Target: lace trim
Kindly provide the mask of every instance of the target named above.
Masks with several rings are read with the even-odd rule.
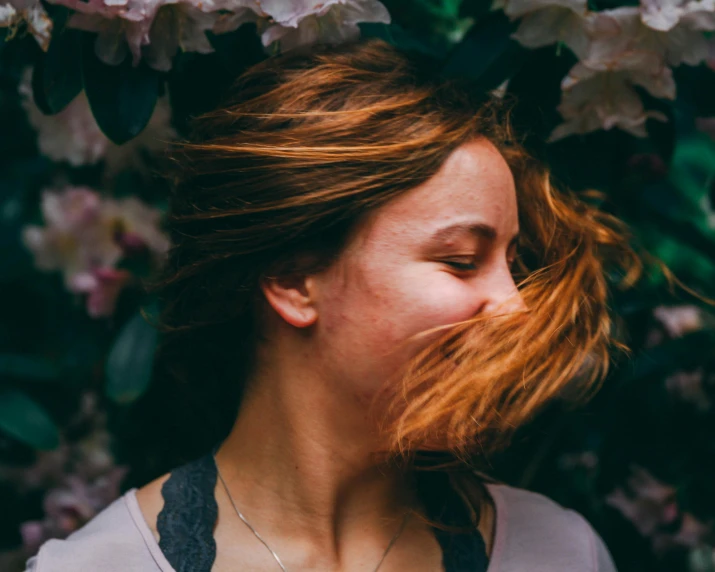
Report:
[[[418,493],[425,506],[426,516],[430,519],[445,526],[465,528],[467,532],[458,532],[434,527],[433,531],[442,549],[445,572],[486,572],[489,563],[484,540],[479,530],[475,527],[469,507],[453,487],[447,474],[439,472],[418,471],[415,476]]]
[[[159,546],[169,562],[176,572],[210,572],[216,557],[216,545],[213,533],[218,514],[218,509],[214,493],[217,475],[212,454],[208,454],[171,471],[169,478],[164,483],[161,491],[164,501],[164,505],[157,519],[157,527],[160,537]]]
[[[173,470],[162,487],[164,506],[157,519],[157,529],[160,535],[159,546],[169,562],[177,572],[210,572],[216,557],[216,545],[213,533],[218,513],[214,491],[217,479],[217,474],[213,457],[218,445],[209,454]],[[479,530],[475,528],[467,505],[450,483],[447,475],[436,472],[419,471],[416,477],[418,491],[425,505],[428,518],[445,526],[464,527],[470,531],[462,533],[434,528],[434,533],[443,551],[443,564],[446,572],[486,572],[488,565],[485,543]]]

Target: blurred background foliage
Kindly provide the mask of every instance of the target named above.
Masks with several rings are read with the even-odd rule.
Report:
[[[635,241],[663,260],[694,293],[715,297],[715,112],[715,7],[707,2],[674,0],[506,0],[494,3],[477,0],[331,0],[308,10],[307,3],[287,2],[266,14],[249,2],[158,1],[131,21],[137,3],[79,2],[72,0],[0,0],[0,481],[0,570],[18,570],[46,538],[68,536],[130,486],[138,486],[176,465],[181,448],[161,413],[169,389],[152,383],[153,355],[158,338],[138,312],[155,312],[154,302],[142,293],[141,280],[155,270],[169,245],[161,221],[168,185],[161,175],[165,143],[185,133],[189,117],[213,107],[240,71],[270,55],[303,44],[375,37],[434,58],[445,74],[475,78],[483,88],[517,100],[513,118],[531,152],[549,163],[557,180],[578,191],[601,190],[600,206],[630,223]],[[495,474],[514,485],[539,491],[585,515],[605,539],[621,571],[715,571],[715,410],[715,320],[710,306],[684,290],[669,290],[663,276],[654,272],[630,292],[614,291],[612,308],[622,318],[632,355],[617,359],[601,392],[584,408],[569,410],[557,402],[516,435],[512,448],[490,461]]]

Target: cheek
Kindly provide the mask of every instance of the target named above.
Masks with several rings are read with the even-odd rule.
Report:
[[[474,286],[450,273],[432,268],[429,272],[422,273],[418,280],[410,282],[410,288],[402,292],[395,302],[400,308],[400,323],[402,327],[402,334],[405,338],[436,327],[462,321],[473,317],[477,312],[481,302]],[[412,349],[418,349],[428,344],[434,336],[422,338]]]
[[[428,263],[419,263],[394,268],[383,267],[380,272],[372,272],[348,283],[339,296],[332,300],[324,321],[325,333],[332,337],[333,344],[338,342],[345,357],[370,361],[401,361],[420,347],[429,342],[429,338],[404,346],[410,337],[432,328],[467,319],[475,315],[481,303],[473,285]]]

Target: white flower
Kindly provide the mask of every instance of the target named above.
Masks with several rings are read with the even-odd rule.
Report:
[[[20,25],[24,22],[30,32],[44,51],[47,50],[50,42],[53,23],[43,7],[40,0],[0,0],[0,27],[6,27],[10,28],[10,37],[15,35]]]
[[[35,104],[32,97],[31,80],[31,70],[27,69],[19,86],[23,106],[27,113],[29,122],[38,134],[38,146],[42,154],[55,161],[65,161],[74,166],[93,164],[104,158],[106,165],[106,176],[112,176],[123,167],[131,167],[138,170],[143,166],[142,151],[157,152],[163,150],[168,142],[177,136],[171,125],[171,111],[167,97],[159,99],[148,125],[139,135],[123,145],[117,145],[110,141],[101,131],[92,114],[86,95],[83,91],[59,113],[52,115],[45,115]]]
[[[591,12],[587,10],[586,2],[581,0],[501,0],[495,7],[502,7],[510,19],[523,18],[513,37],[527,47],[536,48],[560,41],[566,44],[586,65],[590,61],[597,61],[603,56],[612,61],[619,56],[630,60],[647,52],[664,59],[671,65],[686,63],[696,65],[708,56],[707,39],[702,32],[715,30],[715,0],[643,0],[640,7],[627,6],[599,12]]]
[[[606,502],[621,512],[637,528],[641,535],[646,536],[652,535],[661,523],[668,523],[673,521],[677,509],[675,505],[676,499],[676,489],[660,481],[654,477],[646,470],[641,467],[633,465],[631,469],[631,474],[627,482],[627,488],[631,491],[630,495],[622,488],[618,488],[606,497]]]
[[[587,49],[588,42],[585,13],[577,12],[565,7],[556,6],[529,13],[523,17],[516,32],[511,36],[523,45],[532,49],[558,42],[562,42],[578,55]]]
[[[97,193],[82,187],[71,187],[59,192],[43,192],[41,202],[41,210],[47,226],[44,228],[32,225],[23,228],[23,242],[35,255],[35,266],[43,271],[62,270],[64,274],[66,287],[70,287],[74,275],[94,267],[112,266],[120,259],[121,251],[108,233],[103,231],[100,221],[101,213],[101,200]]]
[[[675,98],[676,88],[671,69],[664,66],[652,71],[647,68],[623,69],[616,63],[612,68],[606,63],[600,68],[590,68],[580,62],[574,66],[562,81],[561,88],[566,91],[570,90],[579,83],[592,79],[609,81],[613,78],[621,78],[633,85],[638,85],[644,88],[652,95],[656,97],[671,99]],[[618,74],[612,74],[608,76],[602,75],[602,72],[623,72]]]
[[[134,197],[120,199],[102,198],[94,191],[83,187],[69,187],[57,192],[43,191],[41,208],[46,224],[45,228],[29,224],[21,231],[24,245],[34,254],[36,268],[46,271],[62,270],[66,289],[77,294],[87,294],[87,310],[92,317],[112,315],[118,294],[133,278],[129,272],[115,267],[123,257],[135,254],[139,251],[148,251],[156,260],[164,255],[169,246],[168,237],[159,229],[161,212],[146,205]]]
[[[656,554],[660,555],[669,550],[683,546],[692,547],[700,545],[711,532],[711,527],[694,517],[691,513],[683,511],[678,504],[675,488],[659,480],[642,467],[631,465],[631,475],[627,481],[626,487],[618,487],[606,497],[606,503],[618,510],[626,519],[630,521],[643,537],[649,538]]]
[[[262,44],[267,47],[277,41],[281,51],[285,51],[300,46],[319,43],[336,44],[357,39],[360,32],[357,24],[361,22],[371,22],[390,23],[390,16],[384,5],[376,0],[327,0],[320,2],[313,0],[263,0],[259,1],[224,0],[220,7],[234,13],[233,17],[222,17],[213,31],[224,32],[235,28],[247,21],[255,21],[257,16],[264,20],[260,22]],[[245,8],[250,8],[256,15],[251,15]]]
[[[688,333],[700,330],[703,326],[703,321],[700,309],[696,306],[692,305],[666,306],[661,305],[653,308],[653,315],[663,326],[669,335],[673,338],[680,337]]]
[[[229,32],[237,29],[245,23],[252,22],[256,24],[259,29],[264,28],[267,22],[266,17],[268,15],[263,14],[257,6],[253,8],[243,4],[249,4],[253,6],[254,2],[233,2],[229,1],[225,7],[229,11],[221,13],[217,18],[213,28],[214,33],[219,34]]]
[[[38,451],[34,465],[22,467],[0,464],[0,475],[11,482],[21,493],[44,488],[44,516],[39,520],[23,522],[20,528],[26,559],[28,554],[35,554],[41,545],[50,538],[64,538],[82,526],[121,494],[120,484],[130,468],[116,464],[111,448],[112,438],[106,427],[106,412],[96,408],[97,396],[94,392],[84,392],[81,397],[81,410],[70,419],[61,434],[59,447],[51,451]]]
[[[102,212],[104,219],[104,224],[113,229],[115,239],[125,253],[128,249],[135,250],[142,245],[155,254],[162,255],[169,249],[169,241],[167,237],[159,228],[162,212],[158,209],[147,205],[136,197],[130,196],[119,199],[113,199],[109,198],[104,200]]]
[[[98,58],[110,65],[118,65],[130,52],[135,66],[144,57],[148,65],[160,71],[168,71],[179,48],[189,52],[208,53],[214,51],[204,32],[212,29],[219,15],[216,4],[209,0],[48,0],[53,3],[69,7],[77,11],[70,19],[69,26],[98,33],[95,48]]]
[[[662,113],[650,110],[646,111],[640,98],[633,86],[640,85],[658,97],[674,97],[674,84],[671,70],[663,66],[657,74],[629,71],[597,71],[589,69],[582,64],[576,64],[569,74],[562,82],[562,99],[558,109],[565,121],[554,129],[549,140],[555,141],[573,134],[582,134],[601,129],[609,129],[617,127],[639,137],[646,137],[645,122],[650,117],[663,121],[668,120]]]
[[[311,45],[316,43],[335,44],[356,40],[360,33],[358,22],[369,22],[390,23],[390,16],[386,8],[379,2],[375,0],[365,0],[360,2],[353,0],[328,0],[319,12],[305,15],[295,26],[278,24],[268,27],[262,36],[262,42],[266,47],[275,41],[279,41],[280,50],[284,51],[305,45]]]
[[[503,0],[493,5],[493,9],[502,8],[507,16],[512,20],[521,18],[518,29],[511,37],[523,45],[530,48],[537,48],[561,41],[578,54],[587,38],[585,27],[587,10],[587,0]]]
[[[641,20],[647,26],[655,30],[666,31],[673,29],[676,25],[681,24],[693,30],[715,30],[715,3],[711,0],[641,0]]]
[[[679,370],[665,379],[665,387],[671,392],[677,395],[684,401],[691,403],[701,411],[706,411],[711,408],[711,402],[704,386],[705,373],[702,366],[692,371]]]
[[[637,7],[623,7],[589,14],[589,43],[586,52],[578,56],[588,67],[594,67],[604,59],[609,61],[626,60],[630,67],[635,67],[640,62],[662,61],[673,66],[682,64],[697,65],[708,58],[709,52],[708,41],[702,30],[715,28],[701,28],[706,25],[703,20],[684,17],[666,30],[653,29],[643,22],[641,9]]]
[[[546,9],[547,10],[557,8],[566,8],[578,13],[585,13],[587,9],[587,0],[501,0],[493,4],[492,9],[502,8],[507,16],[511,19],[515,19],[534,12]]]
[[[645,122],[650,117],[665,121],[665,116],[657,111],[645,111],[643,104],[633,86],[640,86],[656,97],[674,100],[676,88],[669,66],[685,63],[695,65],[707,59],[709,51],[708,41],[702,31],[711,25],[712,7],[704,4],[715,0],[702,0],[686,3],[653,0],[642,7],[625,7],[599,12],[590,12],[585,16],[582,28],[586,32],[581,41],[563,38],[581,60],[562,82],[563,95],[559,110],[566,121],[555,129],[550,139],[554,141],[571,134],[618,127],[637,136],[646,137]],[[653,23],[657,9],[662,16],[658,30],[646,23]],[[669,20],[666,26],[665,14]]]

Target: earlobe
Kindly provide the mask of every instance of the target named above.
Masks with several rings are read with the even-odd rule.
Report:
[[[261,281],[261,288],[268,303],[281,318],[294,327],[303,328],[310,326],[317,320],[317,312],[311,294],[310,277],[303,275],[293,275],[277,277],[264,277]]]

